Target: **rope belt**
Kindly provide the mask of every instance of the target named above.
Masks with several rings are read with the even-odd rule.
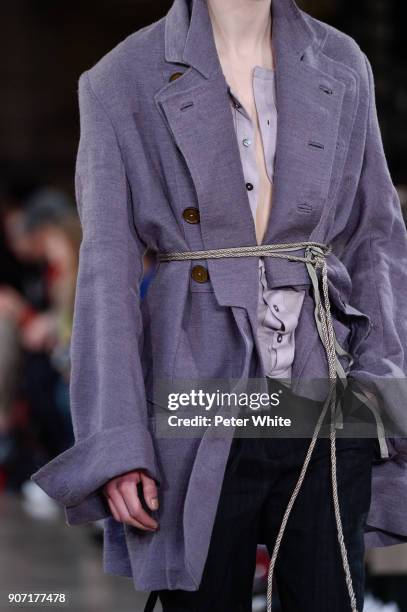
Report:
[[[325,416],[329,408],[331,416],[330,429],[330,449],[332,492],[338,540],[352,612],[357,612],[357,604],[353,586],[343,532],[338,495],[336,453],[336,428],[343,428],[343,416],[336,397],[336,384],[339,376],[346,388],[346,374],[337,356],[347,356],[352,366],[353,360],[351,354],[344,350],[337,341],[333,327],[330,306],[326,256],[332,250],[330,245],[309,241],[295,243],[273,244],[195,251],[173,252],[158,252],[158,262],[181,261],[203,259],[216,259],[234,257],[275,257],[305,263],[312,283],[315,304],[314,315],[319,335],[326,352],[328,366],[330,390],[324,403],[310,442],[300,474],[284,514],[269,565],[267,595],[267,612],[272,611],[272,591],[273,573],[278,553],[290,513],[300,490]],[[382,457],[389,457],[385,439],[384,428],[380,419],[375,398],[369,394],[368,399],[357,393],[358,398],[372,410],[376,420],[380,447]],[[304,248],[304,256],[289,254],[290,251],[296,251]],[[320,292],[318,274],[320,268],[322,279],[322,297]]]

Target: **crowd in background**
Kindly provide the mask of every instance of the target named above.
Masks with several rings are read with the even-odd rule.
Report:
[[[47,186],[29,187],[22,182],[18,184],[5,184],[0,188],[1,252],[0,281],[0,481],[4,489],[15,491],[24,490],[24,483],[28,483],[30,474],[38,467],[71,445],[73,437],[69,408],[69,350],[81,229],[74,204],[65,193]]]
[[[29,480],[30,475],[42,465],[69,447],[74,442],[69,406],[70,343],[81,234],[81,228],[74,201],[63,191],[47,186],[28,185],[21,181],[0,186],[0,489],[23,493],[32,512],[52,512],[52,505]],[[146,273],[140,289],[143,296],[150,278],[148,272],[154,269],[152,256],[146,253],[145,262]],[[28,503],[35,494],[35,504]]]

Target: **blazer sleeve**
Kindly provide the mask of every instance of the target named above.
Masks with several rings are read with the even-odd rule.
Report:
[[[75,185],[77,206],[83,233],[80,249],[71,345],[70,403],[75,437],[74,445],[41,468],[31,478],[47,493],[64,506],[68,524],[83,523],[111,515],[100,487],[110,479],[133,469],[145,469],[160,485],[160,478],[150,431],[140,356],[143,338],[142,320],[140,308],[140,283],[142,275],[142,258],[145,247],[139,237],[133,221],[131,197],[121,153],[113,125],[102,104],[92,89],[88,71],[79,80],[80,138],[76,162]]]
[[[354,351],[354,362],[348,374],[382,399],[382,409],[403,431],[407,431],[405,406],[407,398],[406,381],[407,319],[407,233],[399,198],[391,178],[385,156],[376,108],[374,79],[370,62],[364,54],[368,76],[369,94],[364,159],[351,216],[352,220],[342,258],[352,280],[351,304],[371,318],[371,328]]]

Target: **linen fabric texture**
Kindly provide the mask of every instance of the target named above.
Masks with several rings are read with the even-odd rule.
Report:
[[[251,258],[161,263],[144,299],[139,298],[143,253],[147,247],[164,252],[256,245],[256,240],[225,81],[214,42],[206,1],[175,0],[166,16],[130,35],[79,78],[80,136],[76,170],[76,199],[83,230],[76,295],[72,342],[71,408],[76,440],[74,446],[38,470],[31,478],[64,507],[68,523],[74,525],[105,518],[104,568],[109,573],[131,576],[139,590],[170,589],[197,590],[202,575],[232,436],[172,440],[156,437],[153,383],[160,379],[264,378],[257,335],[258,259]],[[377,116],[372,68],[363,51],[350,37],[302,12],[292,0],[272,1],[277,105],[279,112],[272,211],[263,243],[277,243],[311,240],[333,245],[327,260],[334,327],[339,343],[353,354],[354,362],[347,375],[363,380],[377,390],[383,380],[405,381],[407,333],[407,238],[399,200],[387,166]],[[372,499],[365,536],[367,546],[398,543],[406,540],[407,471],[405,438],[392,439],[390,458],[372,467]],[[114,476],[143,467],[159,484],[160,509],[155,513],[161,528],[155,533],[146,533],[113,520],[102,493],[102,485]],[[326,356],[315,325],[313,295],[307,290],[296,331],[296,351],[292,367],[293,392],[314,398],[309,380],[327,377]],[[310,285],[304,264],[264,258],[269,288]],[[381,397],[390,414],[406,411],[402,384]],[[209,282],[197,283],[191,276],[191,268],[198,263],[208,268]],[[185,207],[200,208],[200,224],[187,224],[182,215]]]

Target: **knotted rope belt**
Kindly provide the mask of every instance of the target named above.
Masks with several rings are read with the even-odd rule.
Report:
[[[346,374],[337,356],[347,356],[351,366],[353,357],[341,347],[336,339],[331,316],[326,255],[332,251],[330,245],[309,241],[295,243],[273,244],[195,251],[173,252],[158,252],[158,262],[180,261],[204,259],[216,259],[234,257],[275,257],[305,263],[312,283],[315,304],[314,315],[318,331],[327,355],[330,389],[321,411],[297,482],[284,514],[269,565],[267,596],[267,612],[272,612],[272,584],[273,572],[281,542],[288,519],[303,482],[324,419],[329,407],[331,411],[330,434],[330,448],[332,491],[338,540],[352,612],[357,612],[357,604],[352,582],[343,532],[338,495],[336,453],[336,428],[341,428],[343,424],[342,413],[338,405],[336,396],[337,378],[340,377],[346,387]],[[371,409],[376,419],[381,456],[388,457],[383,425],[380,419],[375,398],[369,393],[370,404],[361,394],[356,396]],[[320,268],[322,279],[322,297],[320,292],[318,274]],[[288,254],[304,248],[304,256]]]

